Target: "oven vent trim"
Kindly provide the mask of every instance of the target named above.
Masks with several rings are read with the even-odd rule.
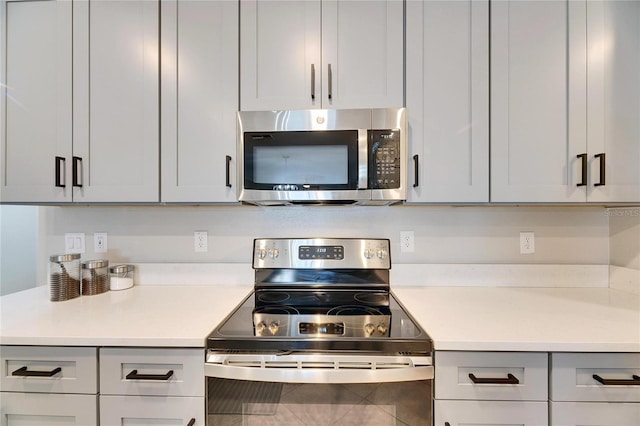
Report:
[[[343,355],[318,356],[310,355],[259,355],[251,354],[231,355],[220,353],[208,352],[205,366],[205,376],[225,379],[293,383],[375,383],[432,380],[434,376],[434,369],[431,356],[402,357],[396,356],[371,356]]]
[[[377,361],[324,361],[312,360],[308,361],[302,360],[267,360],[232,360],[227,360],[222,364],[234,367],[243,367],[272,369],[307,369],[354,370],[375,370],[382,369],[411,368],[415,366],[410,360],[389,362],[390,361],[375,362]]]

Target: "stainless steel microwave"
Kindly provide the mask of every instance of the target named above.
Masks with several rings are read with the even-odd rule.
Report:
[[[407,187],[407,121],[405,108],[388,109],[308,110],[270,111],[244,111],[238,113],[238,200],[248,203],[262,205],[327,204],[389,205],[406,199]]]

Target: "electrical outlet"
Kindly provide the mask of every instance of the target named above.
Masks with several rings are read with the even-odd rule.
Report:
[[[65,233],[65,253],[80,254],[85,253],[85,233]]]
[[[520,232],[520,254],[531,254],[535,253],[535,239],[534,232]]]
[[[208,250],[208,236],[207,231],[195,231],[194,234],[194,251],[197,252],[207,252]]]
[[[400,231],[400,244],[401,252],[406,253],[413,253],[415,249],[414,242],[414,231]]]
[[[105,253],[108,251],[107,238],[107,233],[94,233],[94,252],[97,253]]]

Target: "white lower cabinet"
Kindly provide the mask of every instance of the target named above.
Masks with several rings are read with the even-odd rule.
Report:
[[[510,352],[483,352],[437,351],[435,357],[435,385],[434,422],[435,426],[481,425],[507,425],[548,426],[548,353]]]
[[[635,426],[640,425],[640,403],[596,403],[574,402],[550,402],[550,411],[551,425],[556,426]]]
[[[478,426],[508,425],[539,426],[548,425],[547,401],[539,401],[535,402],[529,401],[498,401],[436,400],[434,406],[434,426],[463,426],[471,425]]]
[[[640,353],[552,353],[551,358],[550,395],[550,412],[551,424],[555,426],[589,426],[593,425],[604,426],[640,426]]]
[[[0,425],[5,426],[90,426],[97,425],[97,395],[34,393],[2,392],[1,396]]]
[[[177,425],[205,426],[204,354],[202,349],[167,348],[101,348],[100,353],[100,426],[151,425]]]
[[[203,397],[161,397],[139,396],[119,396],[101,395],[100,400],[100,426],[107,426],[114,425],[121,426],[167,425],[196,426],[204,426],[205,422]]]
[[[31,426],[64,425],[91,426],[97,424],[97,349],[92,347],[7,346],[1,346],[0,351],[1,356],[0,381],[0,426]]]

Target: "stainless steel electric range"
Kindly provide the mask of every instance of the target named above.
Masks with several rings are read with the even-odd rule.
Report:
[[[250,424],[304,425],[308,424],[383,425],[431,425],[431,405],[433,370],[431,340],[390,291],[389,272],[391,268],[390,243],[388,239],[341,239],[312,238],[308,239],[255,239],[253,249],[254,289],[208,337],[205,371],[207,377],[208,425]]]

